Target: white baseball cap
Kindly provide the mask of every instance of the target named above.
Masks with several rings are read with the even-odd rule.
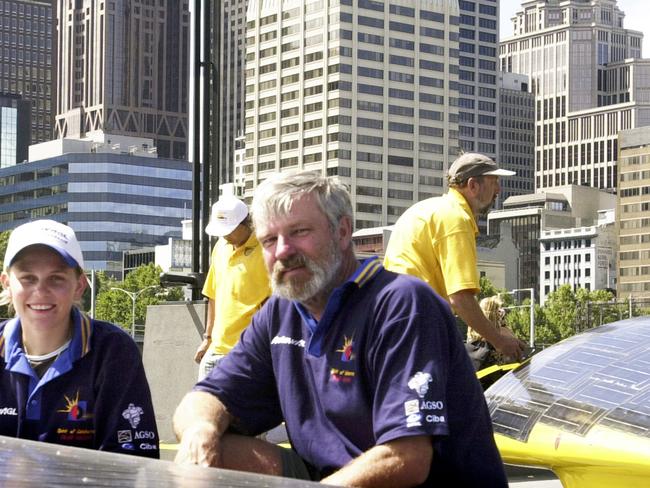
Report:
[[[212,207],[209,225],[206,226],[205,231],[208,235],[222,237],[227,235],[234,231],[237,227],[248,215],[248,208],[245,203],[233,196],[224,196],[217,201]]]
[[[39,244],[47,246],[58,252],[70,267],[75,267],[84,268],[84,262],[80,246],[73,229],[61,223],[51,220],[36,220],[16,227],[10,234],[4,259],[4,270],[8,269],[18,254],[24,249],[30,246]]]

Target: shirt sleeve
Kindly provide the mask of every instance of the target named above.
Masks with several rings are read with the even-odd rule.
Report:
[[[99,370],[94,387],[96,392],[95,431],[97,449],[108,451],[154,458],[159,458],[159,439],[150,391],[139,351],[134,341],[122,331],[117,330],[102,336],[106,347],[96,347],[94,354],[101,354]]]
[[[211,372],[207,377],[195,385],[194,390],[203,391],[213,394],[225,405],[229,413],[235,417],[234,427],[242,433],[249,435],[257,435],[279,425],[283,420],[272,363],[269,332],[267,326],[269,322],[269,307],[265,306],[253,318],[250,326],[244,330],[239,342]]]
[[[373,426],[378,445],[397,438],[418,435],[448,436],[446,392],[450,361],[449,340],[449,331],[453,318],[447,305],[433,295],[427,285],[418,285],[405,290],[394,292],[389,296],[384,297],[379,305],[374,325],[375,332],[369,348],[369,365],[370,389],[375,393],[372,399],[373,411]]]

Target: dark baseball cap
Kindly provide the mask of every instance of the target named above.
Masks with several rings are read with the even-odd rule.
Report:
[[[476,153],[465,153],[457,158],[452,164],[448,171],[448,179],[449,183],[461,183],[469,178],[486,175],[503,176],[511,176],[516,174],[514,171],[499,169],[496,163],[490,158],[484,155]]]

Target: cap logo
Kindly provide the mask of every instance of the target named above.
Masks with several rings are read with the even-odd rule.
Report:
[[[55,229],[49,228],[47,229],[43,229],[48,232],[55,238],[61,241],[66,244],[70,242],[67,236],[63,233]]]

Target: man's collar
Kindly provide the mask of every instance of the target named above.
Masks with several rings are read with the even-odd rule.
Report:
[[[294,306],[311,332],[312,336],[309,341],[307,348],[309,354],[317,357],[322,355],[323,342],[326,334],[336,316],[343,306],[348,296],[355,289],[361,288],[371,281],[383,268],[382,264],[377,255],[362,261],[351,277],[344,283],[333,290],[328,299],[325,309],[320,321],[316,321],[303,305],[295,301],[293,302]]]
[[[473,212],[469,203],[466,198],[461,192],[454,188],[450,187],[448,192],[448,196],[452,199],[458,203],[471,219],[475,233],[478,234],[479,230],[476,222],[477,220],[477,216]]]
[[[353,275],[349,278],[348,282],[354,282],[360,288],[370,281],[383,269],[382,261],[377,256],[373,256],[364,260],[363,260]]]

